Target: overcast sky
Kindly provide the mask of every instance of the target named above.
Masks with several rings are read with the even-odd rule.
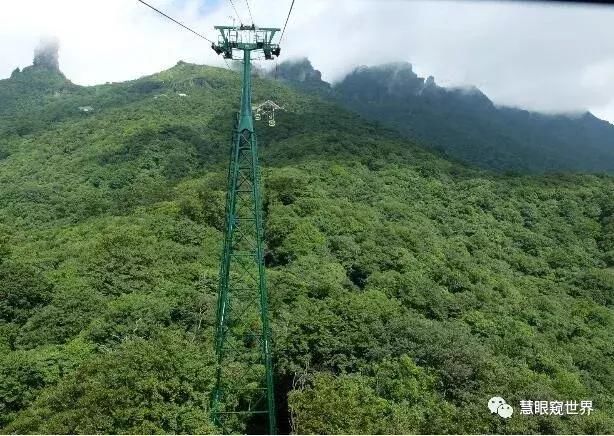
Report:
[[[282,59],[307,56],[328,81],[335,81],[357,65],[370,65],[393,61],[410,61],[420,76],[433,75],[439,85],[476,85],[496,103],[550,112],[590,110],[598,116],[614,123],[614,6],[608,6],[472,1],[318,0],[296,0],[282,47]],[[57,36],[60,41],[60,68],[74,83],[91,84],[132,79],[170,67],[180,59],[191,62],[224,65],[205,42],[133,0],[3,0],[0,22],[0,78],[8,77],[14,68],[30,65],[34,48],[42,36]],[[233,11],[230,0],[147,0],[180,20],[214,40],[213,24],[232,23]],[[256,25],[282,27],[291,0],[249,0]],[[245,0],[233,0],[242,21],[250,22]]]

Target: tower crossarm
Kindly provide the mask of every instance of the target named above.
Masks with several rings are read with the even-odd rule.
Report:
[[[271,60],[274,56],[278,57],[280,53],[280,46],[272,41],[276,33],[280,31],[279,28],[239,25],[241,26],[215,26],[215,29],[219,31],[218,44],[213,43],[211,48],[219,54],[223,54],[226,59],[244,59],[235,55],[235,51],[240,52],[261,50],[264,54],[265,59]]]

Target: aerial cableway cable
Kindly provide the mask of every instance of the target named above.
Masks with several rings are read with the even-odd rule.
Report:
[[[179,25],[189,31],[203,39],[213,44],[214,42],[206,37],[190,28],[177,20],[173,18],[156,8],[142,0],[136,0],[143,4],[155,11],[163,16]]]
[[[245,0],[250,17],[252,24],[256,23],[254,21],[254,20],[251,9],[249,2],[249,0]]]
[[[195,31],[179,21],[173,18],[151,5],[142,0],[136,0],[143,4],[161,15],[179,25],[185,29],[196,35],[201,38],[213,44],[214,42],[201,34]],[[226,65],[229,70],[231,69],[225,58],[224,61]]]
[[[285,33],[285,32],[290,16],[292,12],[295,1],[296,0],[292,0],[288,14],[280,37],[280,45],[282,41]]]
[[[239,14],[235,5],[233,1],[234,0],[229,0],[229,1],[231,5],[234,10],[236,16],[238,20],[241,25],[243,24],[243,21],[239,15]]]

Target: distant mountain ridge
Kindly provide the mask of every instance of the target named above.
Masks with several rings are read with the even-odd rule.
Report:
[[[357,67],[342,80],[332,85],[322,80],[321,73],[314,68],[308,59],[282,63],[270,74],[302,91],[316,93],[325,98],[333,100],[371,120],[377,121],[394,128],[409,137],[420,140],[424,145],[443,151],[449,156],[478,166],[495,170],[513,170],[537,172],[560,171],[614,172],[614,125],[599,119],[589,112],[576,115],[553,115],[496,105],[477,88],[447,88],[436,85],[433,75],[423,79],[414,72],[410,63],[402,62],[369,67],[363,66]]]

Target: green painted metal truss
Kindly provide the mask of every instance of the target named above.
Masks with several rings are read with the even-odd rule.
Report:
[[[243,82],[240,109],[233,132],[227,187],[225,232],[220,270],[217,310],[215,349],[217,359],[216,382],[211,401],[211,410],[214,421],[223,433],[250,423],[257,426],[266,420],[266,431],[273,435],[276,431],[273,371],[272,365],[271,334],[268,316],[268,299],[264,261],[262,195],[258,159],[258,148],[254,128],[251,98],[251,55],[253,51],[262,51],[267,59],[279,55],[279,46],[271,42],[278,29],[249,26],[216,26],[220,33],[218,45],[213,44],[212,49],[227,58],[243,60]]]

